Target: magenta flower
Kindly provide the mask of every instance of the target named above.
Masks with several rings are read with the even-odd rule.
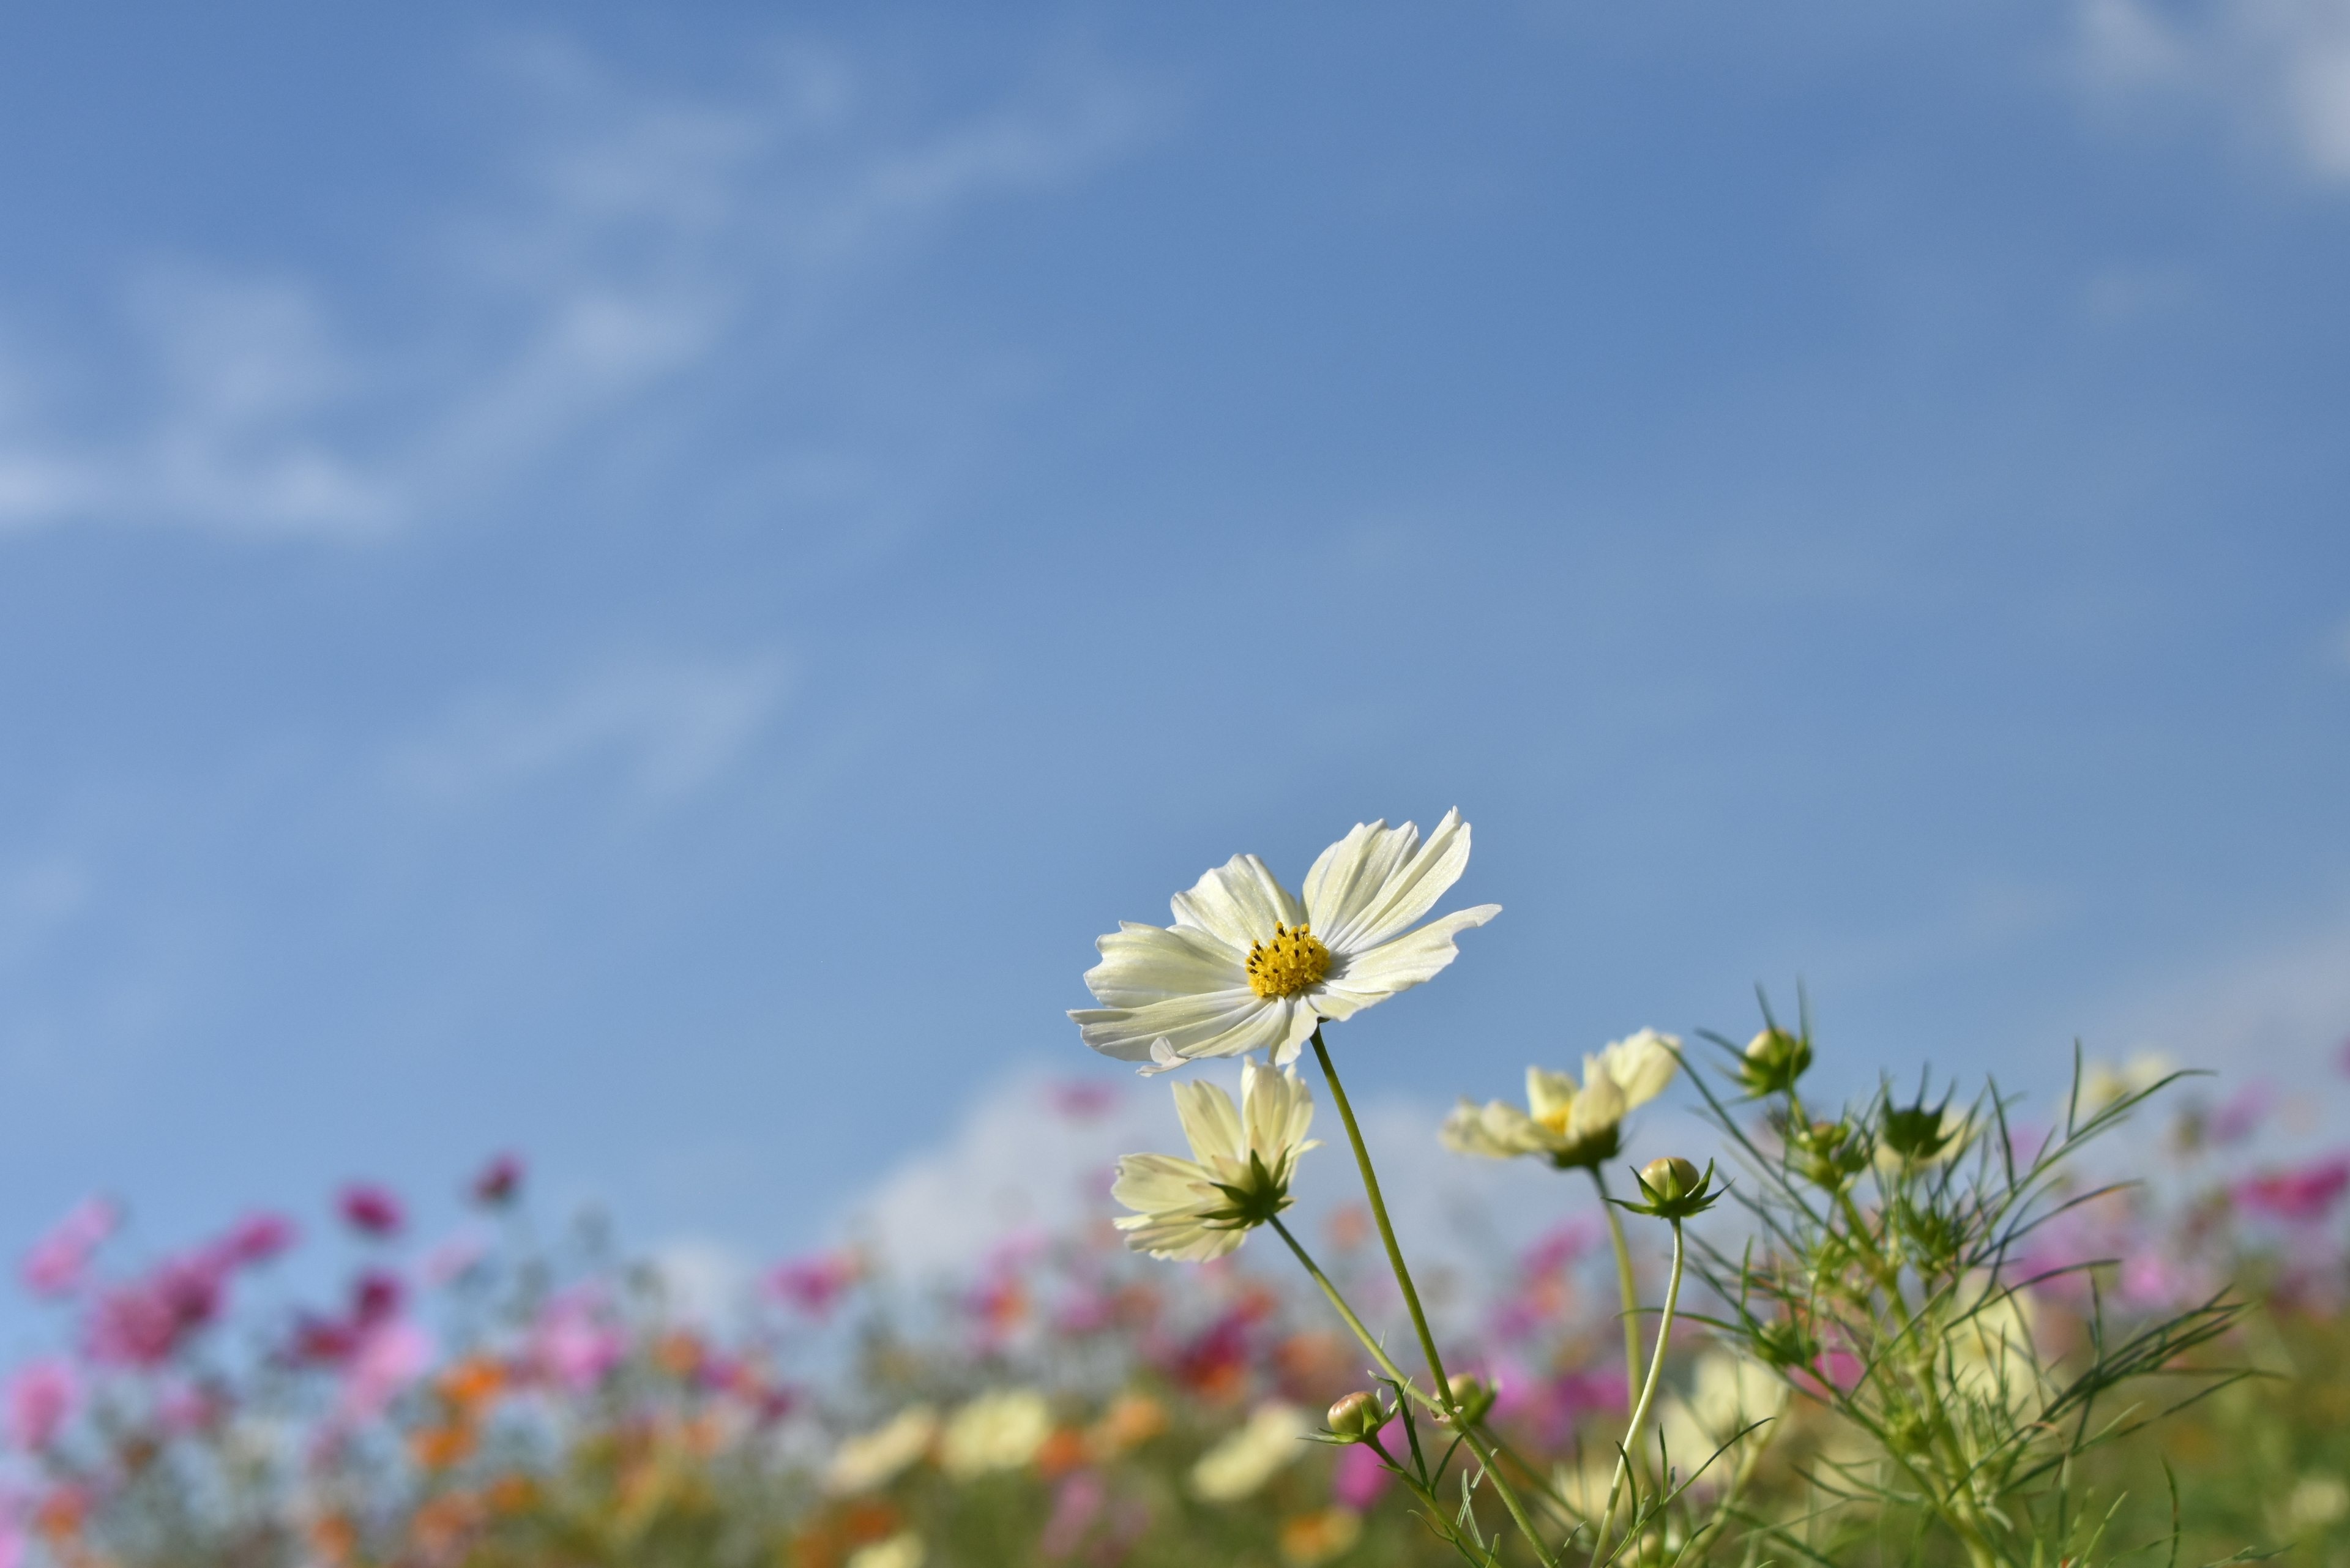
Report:
[[[486,1207],[501,1207],[512,1201],[518,1194],[524,1176],[524,1167],[518,1157],[507,1152],[495,1157],[477,1175],[471,1185],[471,1193],[475,1201]]]
[[[224,1303],[226,1263],[211,1250],[190,1256],[164,1262],[143,1279],[105,1293],[94,1305],[84,1328],[91,1358],[102,1365],[151,1368],[170,1361],[187,1339],[216,1319]]]
[[[387,1239],[398,1233],[405,1224],[405,1211],[398,1198],[386,1189],[371,1183],[358,1182],[346,1186],[338,1197],[338,1209],[343,1220],[361,1234],[373,1239]]]
[[[36,1360],[21,1367],[7,1384],[4,1399],[10,1439],[24,1450],[37,1451],[47,1448],[78,1407],[79,1383],[70,1365],[54,1358]]]
[[[293,1247],[299,1232],[292,1220],[279,1214],[263,1212],[252,1214],[238,1222],[216,1245],[226,1262],[237,1266],[255,1266],[271,1261]]]
[[[1048,1560],[1060,1560],[1075,1554],[1086,1534],[1101,1513],[1108,1491],[1100,1475],[1091,1470],[1079,1470],[1065,1478],[1056,1491],[1053,1511],[1039,1538],[1040,1553]]]
[[[861,1257],[852,1250],[843,1249],[782,1262],[772,1271],[766,1282],[770,1294],[813,1318],[824,1318],[843,1295],[861,1279],[864,1271]]]
[[[2242,1180],[2232,1189],[2237,1205],[2249,1211],[2296,1224],[2314,1223],[2324,1219],[2350,1185],[2350,1153],[2286,1170],[2266,1173]]]
[[[27,1288],[37,1296],[52,1298],[71,1293],[84,1282],[92,1256],[117,1228],[120,1215],[112,1203],[94,1195],[80,1201],[30,1250],[21,1265],[21,1276]]]
[[[1388,1486],[1393,1477],[1374,1451],[1366,1445],[1357,1444],[1346,1447],[1336,1464],[1332,1479],[1332,1501],[1358,1512],[1367,1511]]]

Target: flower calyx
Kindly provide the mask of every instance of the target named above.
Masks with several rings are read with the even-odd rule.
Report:
[[[1846,1121],[1805,1121],[1791,1116],[1779,1119],[1779,1129],[1789,1152],[1791,1167],[1804,1179],[1832,1192],[1841,1190],[1870,1163],[1870,1152],[1866,1142]]]
[[[1693,1162],[1676,1157],[1660,1157],[1634,1172],[1635,1179],[1647,1201],[1612,1200],[1632,1211],[1678,1222],[1707,1210],[1718,1201],[1721,1192],[1713,1186],[1714,1167],[1710,1161],[1701,1174]]]
[[[1755,1034],[1742,1053],[1736,1069],[1737,1077],[1752,1096],[1760,1097],[1791,1091],[1813,1062],[1813,1048],[1807,1034],[1796,1035],[1772,1024]]]
[[[1949,1099],[1935,1106],[1926,1106],[1922,1095],[1917,1104],[1908,1106],[1887,1106],[1883,1113],[1878,1132],[1879,1142],[1886,1150],[1903,1159],[1924,1160],[1937,1157],[1957,1136],[1959,1129],[1946,1121]]]
[[[1358,1390],[1343,1396],[1330,1406],[1327,1413],[1328,1440],[1347,1444],[1370,1441],[1393,1416],[1393,1409],[1382,1404],[1376,1394],[1367,1390]]]
[[[1473,1374],[1457,1373],[1447,1378],[1447,1392],[1463,1427],[1472,1427],[1482,1421],[1492,1409],[1498,1397],[1498,1389],[1492,1384]],[[1450,1416],[1440,1415],[1437,1417],[1440,1422],[1449,1422]]]

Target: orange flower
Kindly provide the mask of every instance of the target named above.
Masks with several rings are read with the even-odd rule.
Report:
[[[1035,1462],[1042,1475],[1048,1479],[1056,1477],[1081,1467],[1088,1459],[1087,1444],[1084,1436],[1075,1429],[1064,1427],[1052,1431],[1036,1453]]]
[[[429,1471],[445,1470],[460,1463],[473,1452],[477,1443],[476,1432],[472,1426],[461,1421],[421,1429],[411,1435],[410,1441],[411,1452],[417,1463]]]
[[[319,1518],[312,1526],[310,1532],[313,1546],[322,1559],[331,1564],[345,1564],[354,1561],[358,1552],[359,1532],[356,1524],[347,1514],[336,1511]]]
[[[1126,1394],[1115,1400],[1088,1433],[1088,1444],[1097,1459],[1111,1459],[1167,1429],[1167,1413],[1159,1402],[1143,1394]]]
[[[447,1403],[470,1415],[495,1397],[504,1387],[507,1375],[503,1366],[493,1359],[478,1355],[466,1358],[445,1372],[439,1381],[439,1393]]]
[[[538,1501],[538,1488],[530,1477],[511,1473],[497,1477],[484,1490],[485,1501],[493,1513],[502,1516],[518,1515],[530,1510]]]
[[[690,1332],[679,1331],[663,1335],[656,1344],[653,1354],[656,1364],[671,1376],[682,1379],[691,1378],[699,1373],[707,1359],[705,1347],[699,1337]]]
[[[1294,1568],[1313,1568],[1347,1552],[1360,1538],[1362,1528],[1360,1517],[1350,1510],[1335,1506],[1318,1511],[1295,1516],[1284,1522],[1280,1534],[1281,1555]]]

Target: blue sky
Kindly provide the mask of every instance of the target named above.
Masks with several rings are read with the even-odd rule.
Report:
[[[1808,983],[1844,1082],[1926,1061],[2051,1085],[2069,1044],[2310,1075],[2350,1029],[2350,14],[2339,0],[1984,5],[735,6],[49,7],[0,32],[0,1234],[22,1242],[85,1190],[122,1194],[158,1240],[363,1174],[441,1194],[484,1152],[520,1147],[559,1195],[603,1199],[643,1241],[691,1232],[755,1254],[805,1244],[1024,1064],[1097,1072],[1066,1022],[1094,938],[1246,848],[1291,876],[1356,820],[1468,815],[1479,849],[1459,898],[1506,906],[1444,979],[1347,1029],[1365,1086],[1433,1104],[1637,1028],[1749,1027],[1752,985]]]

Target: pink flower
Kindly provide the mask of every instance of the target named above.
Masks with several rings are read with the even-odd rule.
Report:
[[[216,1245],[226,1261],[237,1266],[255,1266],[271,1261],[294,1246],[298,1233],[293,1221],[282,1215],[264,1212],[250,1215],[238,1222]]]
[[[1068,1476],[1057,1489],[1053,1511],[1039,1539],[1040,1553],[1048,1560],[1064,1559],[1075,1553],[1087,1531],[1099,1515],[1107,1498],[1107,1488],[1097,1472],[1081,1469]]]
[[[398,1394],[421,1376],[432,1361],[432,1345],[421,1329],[405,1320],[394,1320],[373,1326],[360,1338],[345,1374],[338,1411],[338,1419],[346,1424],[372,1418],[382,1411]]]
[[[596,1387],[625,1355],[626,1341],[608,1322],[597,1299],[587,1293],[569,1292],[549,1300],[531,1330],[528,1355],[542,1378],[574,1393],[586,1393]]]
[[[188,1257],[166,1261],[142,1280],[109,1291],[97,1301],[85,1327],[90,1356],[102,1365],[151,1368],[168,1361],[189,1337],[216,1318],[224,1303],[225,1262],[209,1250]]]
[[[113,1205],[100,1197],[89,1197],[78,1203],[32,1248],[23,1262],[20,1277],[35,1295],[50,1298],[69,1294],[83,1283],[93,1253],[116,1230],[120,1216]]]
[[[361,1234],[373,1239],[388,1238],[400,1231],[405,1222],[404,1210],[396,1196],[380,1186],[364,1182],[347,1185],[338,1197],[338,1209],[344,1220]]]
[[[1119,1098],[1119,1088],[1113,1084],[1092,1081],[1072,1081],[1054,1085],[1049,1092],[1050,1102],[1057,1114],[1071,1121],[1088,1121],[1099,1118],[1116,1106]]]
[[[486,1207],[501,1207],[512,1201],[518,1194],[524,1176],[524,1167],[519,1158],[509,1152],[494,1158],[475,1178],[471,1186],[472,1195],[475,1201]]]
[[[2240,1208],[2298,1225],[2323,1220],[2350,1185],[2350,1153],[2294,1168],[2251,1177],[2237,1184],[2232,1193]]]
[[[2225,1146],[2241,1142],[2257,1129],[2274,1104],[2276,1092],[2267,1083],[2255,1082],[2242,1086],[2214,1112],[2209,1124],[2210,1137],[2214,1144]]]
[[[488,1245],[481,1237],[468,1233],[460,1233],[438,1244],[424,1258],[421,1270],[423,1280],[434,1286],[446,1286],[473,1272],[488,1256]]]
[[[78,1382],[70,1366],[57,1359],[42,1359],[26,1364],[9,1380],[5,1398],[10,1438],[19,1447],[31,1452],[47,1448],[74,1412],[78,1403]]]
[[[822,1318],[827,1315],[839,1298],[864,1276],[863,1260],[854,1250],[843,1249],[782,1262],[772,1271],[766,1282],[769,1293],[811,1317]]]
[[[1602,1231],[1598,1222],[1580,1216],[1555,1226],[1534,1243],[1521,1259],[1521,1270],[1525,1275],[1535,1276],[1555,1272],[1576,1261],[1595,1244]]]
[[[1332,1481],[1332,1501],[1359,1512],[1367,1511],[1391,1482],[1392,1476],[1375,1452],[1366,1445],[1357,1444],[1346,1447],[1335,1466]]]

